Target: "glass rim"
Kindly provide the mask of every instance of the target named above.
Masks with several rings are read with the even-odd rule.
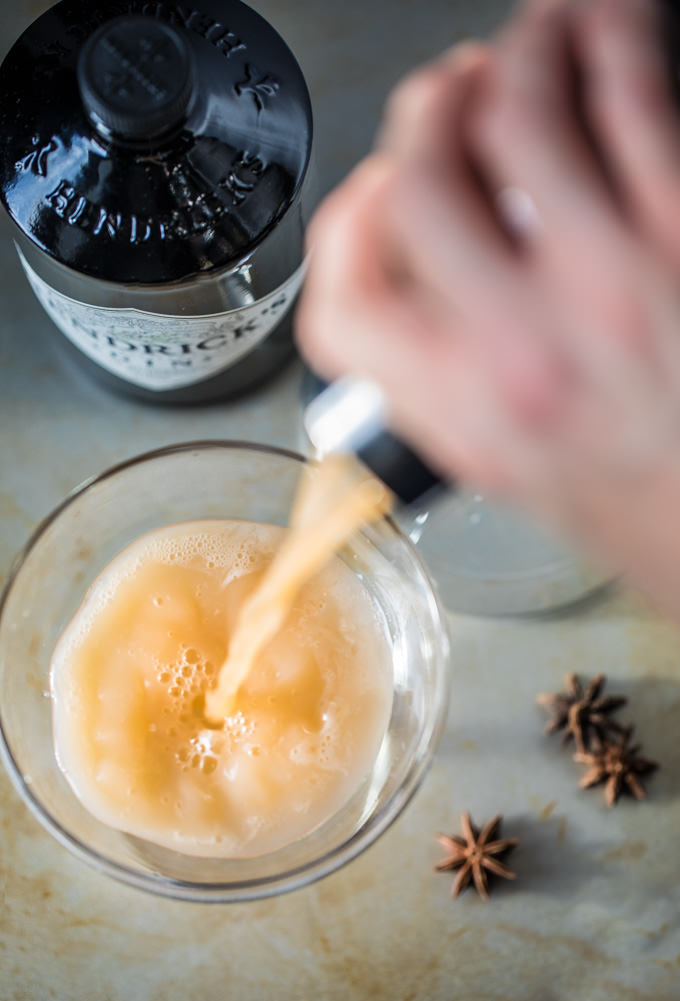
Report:
[[[398,818],[420,787],[432,759],[447,720],[450,671],[445,663],[437,675],[438,689],[435,693],[435,710],[420,738],[414,758],[399,786],[383,806],[350,836],[318,857],[284,871],[239,881],[199,882],[171,878],[155,873],[138,872],[101,854],[64,828],[32,791],[16,761],[6,734],[0,705],[0,758],[17,793],[34,816],[56,841],[89,866],[123,883],[163,897],[198,903],[224,903],[252,901],[283,894],[303,887],[332,873],[351,861],[367,848]],[[310,460],[301,453],[284,447],[242,440],[218,439],[201,439],[155,448],[117,463],[77,485],[39,523],[12,561],[0,595],[0,627],[9,595],[25,562],[50,527],[74,502],[100,483],[108,481],[128,469],[168,456],[200,450],[248,451],[277,456],[305,465]],[[427,586],[428,606],[439,633],[438,657],[448,660],[449,640],[446,613],[429,572],[415,546],[388,514],[382,519],[405,545]]]

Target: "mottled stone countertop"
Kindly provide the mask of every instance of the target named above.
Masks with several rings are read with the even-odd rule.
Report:
[[[63,850],[33,819],[4,775],[0,773],[0,1001],[202,1001],[208,999],[432,1001],[676,1001],[680,996],[680,740],[680,635],[636,597],[611,589],[574,610],[540,618],[487,619],[451,614],[453,694],[448,727],[429,775],[411,805],[379,842],[343,870],[299,892],[253,904],[207,906],[157,899],[102,877]],[[296,362],[263,390],[235,403],[188,411],[156,410],[111,396],[73,370],[59,350],[58,336],[30,293],[14,254],[9,226],[3,218],[0,231],[0,576],[34,526],[71,488],[88,476],[134,453],[174,441],[214,437],[256,440],[295,447],[298,440],[300,366]],[[317,125],[317,161],[323,189],[330,187],[369,146],[384,95],[402,71],[458,38],[490,30],[505,9],[502,1],[382,0],[336,4],[321,0],[264,0],[255,5],[285,36],[303,64],[314,97]],[[615,811],[606,809],[600,792],[577,790],[578,766],[542,735],[543,719],[534,702],[536,692],[556,689],[571,671],[609,674],[611,690],[628,694],[640,739],[664,768],[650,780],[647,804],[625,799]],[[441,853],[433,834],[456,829],[463,808],[479,820],[503,811],[506,833],[522,840],[511,861],[519,879],[500,886],[486,905],[469,892],[456,902],[449,898],[450,877],[431,871]],[[0,50],[46,5],[36,0],[4,0],[0,9]]]

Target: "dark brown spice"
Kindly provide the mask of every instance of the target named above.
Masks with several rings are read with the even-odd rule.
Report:
[[[436,839],[442,844],[449,854],[435,867],[437,871],[459,870],[451,891],[453,898],[458,897],[472,881],[479,894],[484,900],[488,900],[488,873],[508,879],[516,879],[516,874],[509,870],[497,857],[510,850],[518,843],[518,839],[494,840],[500,832],[502,816],[498,815],[488,822],[481,831],[473,824],[469,812],[464,812],[461,819],[463,837],[439,834]]]
[[[548,735],[560,730],[564,731],[562,739],[565,744],[573,737],[578,754],[596,750],[608,744],[610,733],[622,734],[624,728],[609,715],[627,703],[625,696],[600,696],[606,682],[604,674],[598,674],[583,687],[577,675],[570,673],[565,677],[566,693],[545,693],[537,696],[537,703],[553,715],[544,729]]]
[[[582,788],[588,788],[605,782],[605,800],[609,806],[614,806],[622,792],[628,792],[640,801],[646,797],[646,792],[640,780],[640,776],[649,774],[659,767],[658,763],[639,754],[640,745],[628,746],[633,730],[633,726],[627,726],[617,737],[596,750],[585,753],[576,753],[573,758],[578,762],[590,766],[580,783]]]

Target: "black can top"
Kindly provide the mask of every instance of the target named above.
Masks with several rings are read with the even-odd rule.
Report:
[[[312,131],[310,100],[300,68],[282,39],[265,20],[238,0],[195,0],[190,4],[137,0],[102,0],[94,11],[90,0],[63,0],[32,24],[12,48],[0,70],[0,196],[12,219],[30,240],[56,260],[84,274],[113,282],[145,285],[178,281],[233,265],[249,253],[273,229],[298,195],[309,161]]]

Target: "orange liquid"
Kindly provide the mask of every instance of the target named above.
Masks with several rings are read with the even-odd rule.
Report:
[[[219,857],[251,856],[271,851],[308,833],[337,811],[361,784],[373,765],[389,719],[392,693],[391,658],[386,631],[360,580],[336,556],[291,594],[279,628],[252,657],[237,686],[228,693],[226,719],[206,716],[206,699],[216,694],[218,676],[227,657],[242,609],[253,597],[286,533],[280,528],[246,522],[204,521],[166,527],[143,537],[118,556],[100,575],[56,647],[51,665],[55,745],[59,763],[84,806],[103,823],[186,854]]]
[[[259,652],[281,627],[300,587],[325,565],[335,552],[364,524],[382,517],[390,509],[391,497],[384,485],[349,456],[329,455],[322,462],[308,464],[301,474],[291,515],[289,529],[257,587],[243,606],[227,659],[221,667],[216,688],[206,695],[206,715],[215,722],[220,721],[232,711],[235,697]]]

